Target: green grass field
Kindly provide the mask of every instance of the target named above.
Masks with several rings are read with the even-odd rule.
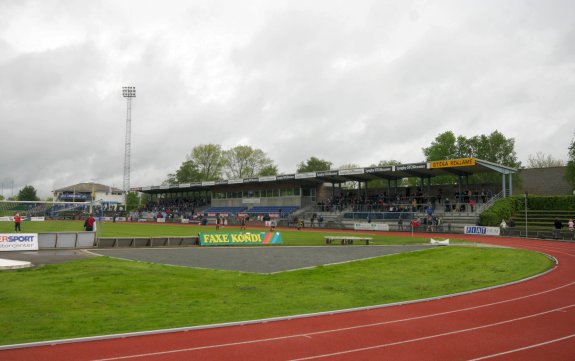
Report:
[[[217,232],[214,225],[206,226],[171,224],[137,223],[98,223],[97,230],[98,237],[137,237],[182,236],[197,236],[199,232]],[[327,230],[315,228],[308,228],[300,231],[293,229],[281,229],[282,237],[286,246],[308,246],[325,244],[324,235],[349,235],[349,231],[345,232],[334,230]],[[22,222],[22,232],[26,233],[57,232],[74,232],[83,231],[83,221],[48,221],[44,222]],[[381,232],[375,233],[364,233],[357,231],[353,235],[372,237],[375,244],[409,244],[429,242],[429,239],[422,240],[421,238],[411,237],[409,233],[404,236],[391,236]],[[8,233],[13,231],[13,224],[9,222],[0,222],[0,233]],[[240,232],[239,227],[227,227],[218,232]],[[246,231],[265,231],[265,228],[248,227]],[[462,242],[455,239],[454,242]]]
[[[1,343],[8,344],[188,326],[257,319],[382,304],[450,294],[510,282],[543,272],[554,265],[545,255],[521,250],[477,247],[443,247],[428,250],[348,263],[269,275],[260,275],[229,271],[195,269],[99,257],[30,269],[0,272],[0,302],[4,311],[0,313]],[[107,223],[100,226],[101,236],[140,236],[195,235],[202,227],[161,225]],[[281,231],[286,245],[323,245],[323,236],[337,232]],[[76,231],[82,229],[82,222],[25,222],[23,232],[60,231]],[[428,243],[429,238],[394,237],[370,234],[378,244]],[[0,232],[11,232],[12,223],[0,224]]]

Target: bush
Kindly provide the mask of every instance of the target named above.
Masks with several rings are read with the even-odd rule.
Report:
[[[485,211],[480,216],[480,225],[485,226],[498,226],[501,222],[501,220],[507,220],[516,214],[516,212],[525,210],[524,196],[512,196],[497,201],[492,207]],[[575,196],[554,196],[550,197],[538,196],[528,196],[528,210],[534,210],[565,211],[575,211]]]

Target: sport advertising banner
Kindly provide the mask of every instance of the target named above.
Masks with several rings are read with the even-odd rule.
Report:
[[[390,229],[388,224],[381,223],[355,223],[354,225],[354,229],[357,230],[379,231],[389,231],[389,228]]]
[[[283,243],[281,235],[279,232],[260,232],[256,233],[199,233],[200,245],[203,246],[219,246],[242,245],[274,245]]]
[[[465,226],[464,231],[465,234],[483,235],[490,236],[499,236],[500,234],[500,228],[496,227],[471,226]]]
[[[39,250],[38,233],[0,233],[0,251],[14,251]]]

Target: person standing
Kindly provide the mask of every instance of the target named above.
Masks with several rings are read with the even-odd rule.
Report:
[[[571,233],[575,232],[574,231],[574,222],[572,218],[570,220],[569,218],[568,224],[568,228]]]
[[[17,232],[21,232],[21,215],[20,217],[19,213],[16,213],[14,217],[15,231]]]
[[[90,231],[90,232],[94,230],[95,218],[94,220],[93,214],[90,214],[88,218],[85,220],[84,227],[85,231]]]
[[[557,217],[556,216],[554,223],[555,234],[555,238],[558,239],[560,235],[562,227],[562,223],[560,219]]]

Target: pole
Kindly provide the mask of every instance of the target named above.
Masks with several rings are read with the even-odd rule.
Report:
[[[528,238],[527,227],[527,197],[528,193],[526,191],[525,194],[525,238]]]
[[[127,209],[127,196],[129,191],[130,185],[130,169],[131,147],[131,118],[132,98],[136,98],[136,88],[132,86],[123,87],[123,97],[126,98],[127,103],[126,122],[125,150],[124,159],[124,169],[123,190],[124,194],[125,212]]]

